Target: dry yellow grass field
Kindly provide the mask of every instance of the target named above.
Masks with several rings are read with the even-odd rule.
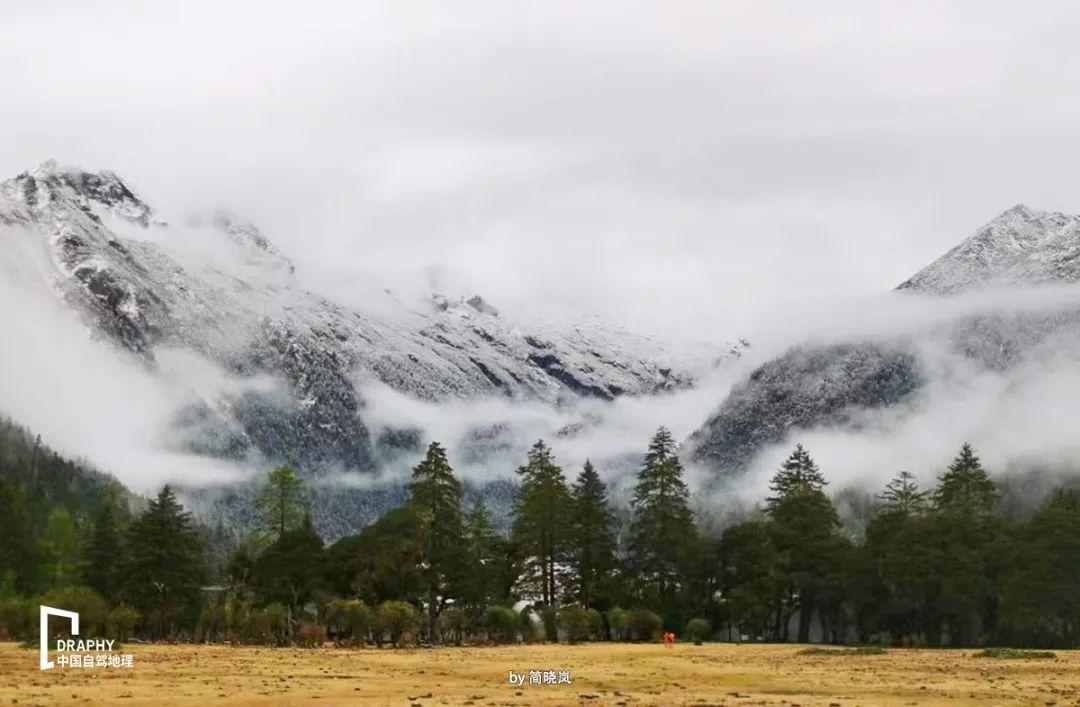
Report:
[[[134,657],[134,668],[37,670],[37,651],[0,643],[0,704],[41,705],[63,704],[140,706],[265,705],[581,705],[801,705],[805,707],[839,705],[1080,705],[1080,653],[1059,651],[1055,660],[1004,660],[972,657],[973,651],[894,650],[884,655],[801,655],[798,645],[677,645],[672,650],[660,645],[595,644],[401,650],[303,649],[181,645],[125,646]],[[507,671],[571,669],[572,685],[510,686]]]

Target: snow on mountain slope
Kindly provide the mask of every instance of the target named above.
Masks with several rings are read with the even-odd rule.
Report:
[[[953,294],[979,287],[987,287],[1080,281],[1080,217],[1051,212],[1035,211],[1023,205],[1017,205],[999,215],[937,260],[900,285],[898,289],[941,295]]]
[[[1019,205],[1003,213],[897,288],[917,295],[920,300],[893,300],[899,322],[886,334],[880,325],[864,338],[820,336],[817,342],[804,342],[766,362],[737,385],[687,442],[688,456],[718,479],[739,478],[754,469],[773,468],[779,459],[764,460],[761,454],[784,455],[784,446],[817,434],[844,433],[879,439],[935,407],[944,407],[973,394],[974,386],[1001,387],[1000,401],[1022,389],[1035,371],[1080,370],[1072,354],[1080,337],[1080,303],[1074,291],[1030,289],[1038,285],[1063,285],[1080,281],[1080,217],[1034,211]],[[994,400],[979,399],[980,409],[968,411],[972,420],[986,418],[987,440],[1007,446],[1004,436],[990,434],[995,419],[1008,419],[1007,410],[993,408]],[[961,304],[954,298],[924,307],[921,299],[963,294]],[[888,429],[866,432],[871,422],[888,419]],[[892,312],[885,306],[874,317],[886,323]],[[946,415],[947,424],[961,430],[964,421]],[[911,310],[921,311],[924,319],[911,319]],[[958,445],[963,439],[947,440]]]
[[[277,383],[270,387],[249,386],[218,399],[196,399],[177,412],[175,438],[201,454],[240,459],[255,453],[266,459],[295,461],[308,471],[328,465],[365,471],[376,467],[376,444],[416,445],[415,436],[398,430],[368,430],[360,390],[366,381],[376,381],[416,400],[443,401],[491,396],[561,405],[585,398],[605,400],[665,392],[690,386],[693,380],[654,339],[598,324],[518,327],[478,296],[466,300],[435,296],[424,306],[395,305],[389,296],[369,311],[338,304],[303,287],[288,259],[255,227],[223,212],[174,224],[166,222],[118,176],[110,172],[93,173],[46,163],[0,185],[0,235],[40,240],[43,273],[63,301],[84,315],[96,336],[113,341],[153,369],[163,351],[182,350],[203,357],[241,380],[268,378]]]
[[[770,445],[779,443],[794,431],[822,426],[852,425],[861,409],[900,403],[916,391],[921,383],[917,358],[908,350],[863,343],[796,347],[756,369],[745,382],[735,387],[721,405],[688,440],[692,458],[725,476],[734,476],[745,470],[759,452]]]

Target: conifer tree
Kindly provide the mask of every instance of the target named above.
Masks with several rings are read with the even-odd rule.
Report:
[[[633,514],[629,531],[629,564],[646,591],[660,601],[668,601],[683,579],[689,557],[696,547],[697,533],[688,502],[689,494],[688,488],[682,478],[682,466],[676,454],[676,445],[670,432],[661,426],[651,441],[633,493],[631,508]]]
[[[31,588],[36,568],[36,555],[26,495],[20,487],[0,479],[0,582],[20,591],[27,591]]]
[[[615,517],[608,504],[606,488],[590,461],[586,461],[583,469],[572,488],[571,552],[574,569],[572,592],[576,600],[586,607],[603,610],[607,608],[602,596],[616,563]]]
[[[93,523],[90,539],[85,553],[84,574],[87,584],[93,588],[103,597],[108,600],[113,600],[117,597],[121,579],[121,564],[124,550],[119,515],[118,500],[115,493],[110,495],[102,500],[101,508]]]
[[[462,489],[451,468],[444,449],[435,441],[429,445],[425,458],[413,470],[409,493],[408,503],[422,519],[425,573],[427,581],[428,627],[430,638],[436,636],[436,622],[450,596],[459,592],[465,569],[464,543],[465,535],[461,506]]]
[[[882,504],[868,526],[857,578],[856,607],[866,632],[878,627],[887,630],[895,643],[909,642],[923,629],[922,623],[934,613],[929,605],[939,592],[941,555],[939,526],[928,511],[928,492],[920,490],[914,476],[902,470],[886,486],[879,498]]]
[[[255,502],[255,506],[263,512],[265,526],[279,538],[302,521],[308,511],[307,501],[302,482],[288,465],[283,465],[268,473],[268,483]]]
[[[170,487],[166,485],[155,499],[151,500],[146,510],[133,522],[128,531],[126,544],[128,551],[123,574],[126,598],[148,619],[153,637],[161,637],[172,633],[184,605],[196,597],[203,573],[201,542],[190,513],[184,510]]]
[[[39,542],[39,551],[43,561],[44,578],[44,586],[48,588],[59,588],[75,584],[79,578],[80,558],[79,530],[75,521],[65,506],[55,506],[50,514],[44,533]]]
[[[780,591],[777,575],[778,559],[774,538],[768,523],[760,521],[746,521],[725,528],[720,541],[722,604],[728,614],[729,626],[737,631],[737,635],[744,632],[758,636],[768,636],[775,628],[773,619],[774,599]],[[778,636],[772,635],[772,640],[778,640]]]
[[[939,479],[939,485],[934,495],[936,514],[935,538],[941,547],[939,571],[940,583],[938,602],[940,620],[947,629],[950,642],[954,645],[964,645],[976,642],[993,627],[998,615],[999,593],[996,583],[1000,575],[1001,544],[1006,530],[1000,518],[993,515],[998,496],[996,488],[971,446],[965,442],[957,456]]]
[[[1080,644],[1080,497],[1075,492],[1058,490],[1036,513],[1027,525],[1018,534],[1016,548],[1012,554],[1009,575],[1005,578],[1002,605],[1005,623],[1013,637],[1026,637],[1034,643],[1072,648]]]
[[[779,554],[778,576],[788,588],[787,607],[781,607],[781,613],[790,616],[797,609],[799,613],[798,642],[807,642],[814,612],[820,608],[819,601],[830,577],[843,561],[842,549],[837,532],[840,525],[835,509],[830,501],[821,490],[810,488],[795,491],[775,504],[770,517],[774,541]],[[786,629],[786,619],[776,629],[782,638]]]
[[[910,472],[905,470],[899,472],[886,486],[880,497],[883,503],[882,512],[906,516],[916,515],[926,510],[927,502],[927,492],[921,491],[915,478]]]
[[[341,596],[355,596],[373,606],[388,600],[402,600],[419,605],[427,595],[427,576],[425,570],[425,523],[414,508],[407,504],[388,511],[357,534],[341,538],[327,549],[327,570],[325,577],[329,588]]]
[[[840,524],[835,508],[822,490],[828,483],[807,451],[800,443],[774,476],[770,486],[775,495],[766,500],[774,539],[780,557],[778,576],[788,592],[776,608],[777,624],[775,633],[785,639],[787,617],[799,610],[798,641],[807,642],[814,612],[820,609],[819,603],[828,582],[829,576],[842,561],[842,544],[835,532]]]
[[[775,495],[767,499],[767,509],[772,510],[784,499],[796,493],[809,490],[821,491],[827,483],[816,464],[800,442],[774,476],[770,484],[770,488]]]
[[[981,465],[970,444],[964,443],[959,453],[952,463],[939,479],[939,485],[934,496],[935,505],[939,510],[954,511],[971,514],[987,514],[993,511],[998,495],[995,485]]]
[[[514,539],[524,556],[524,580],[537,587],[545,605],[553,606],[557,600],[559,584],[558,570],[566,557],[568,534],[566,519],[570,504],[570,498],[563,470],[554,463],[550,450],[541,439],[528,451],[527,464],[516,471],[521,479],[521,488],[514,510],[512,533]]]
[[[469,569],[463,583],[463,601],[479,613],[502,598],[499,583],[506,550],[504,541],[494,530],[490,513],[482,497],[477,497],[466,523],[467,565]]]
[[[323,541],[313,527],[310,515],[306,513],[298,527],[288,530],[256,559],[251,571],[252,586],[265,603],[281,603],[286,609],[287,624],[290,631],[294,629],[299,613],[309,601],[322,578],[324,570],[324,556]]]

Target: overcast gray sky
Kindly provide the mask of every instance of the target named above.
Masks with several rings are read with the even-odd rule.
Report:
[[[513,306],[574,304],[646,326],[709,320],[726,336],[749,332],[763,316],[812,297],[856,296],[892,287],[987,220],[1017,202],[1046,209],[1080,212],[1080,53],[1075,50],[1079,8],[1075,3],[516,2],[388,3],[58,2],[0,3],[0,175],[11,176],[47,158],[120,172],[153,201],[181,209],[225,205],[251,218],[308,273],[409,281],[438,265],[448,281]]]

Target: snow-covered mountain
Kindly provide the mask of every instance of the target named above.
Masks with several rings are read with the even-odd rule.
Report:
[[[843,338],[799,344],[757,368],[735,387],[687,442],[689,457],[721,479],[732,479],[748,472],[762,452],[810,433],[826,431],[860,432],[884,419],[892,426],[925,412],[929,388],[948,388],[950,396],[962,396],[965,382],[988,376],[1005,391],[1020,385],[1010,381],[1009,374],[1027,364],[1036,369],[1049,359],[1060,365],[1061,352],[1075,351],[1080,337],[1080,310],[1074,298],[1026,307],[1004,306],[1037,285],[1066,284],[1080,281],[1080,217],[1031,210],[1021,205],[1007,210],[897,288],[896,297],[914,297],[921,300],[965,295],[965,306],[957,306],[955,315],[934,314],[922,324],[907,322],[892,333]],[[922,307],[926,311],[945,307]]]
[[[953,294],[977,288],[1080,281],[1080,217],[1053,212],[1035,211],[1021,204],[1002,213],[937,260],[900,285],[897,289],[942,295]]]
[[[596,323],[581,324],[517,325],[480,297],[450,298],[434,294],[426,304],[399,303],[391,293],[367,310],[341,304],[302,287],[292,263],[255,226],[225,212],[169,224],[117,174],[64,168],[50,162],[0,184],[0,236],[10,244],[16,239],[41,255],[41,272],[62,300],[83,315],[95,336],[113,342],[153,370],[163,352],[182,350],[213,363],[227,376],[252,383],[216,397],[196,396],[176,412],[174,436],[191,452],[238,460],[255,454],[266,460],[291,460],[310,472],[325,467],[372,471],[386,450],[415,449],[421,440],[416,429],[369,429],[361,389],[373,381],[418,401],[443,401],[492,397],[562,406],[578,400],[647,395],[691,386],[693,379],[655,339]]]

